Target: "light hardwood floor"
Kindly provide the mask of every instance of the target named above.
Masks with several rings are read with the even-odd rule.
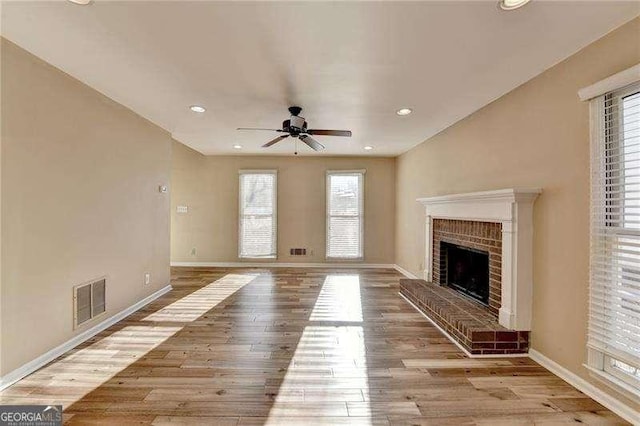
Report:
[[[328,424],[519,425],[573,423],[594,424],[626,424],[620,418],[527,358],[469,359],[397,294],[400,275],[392,270],[264,269],[203,269],[173,268],[171,292],[0,394],[0,403],[23,403],[64,404],[66,422],[73,424],[100,423],[178,423],[232,425],[277,424]]]

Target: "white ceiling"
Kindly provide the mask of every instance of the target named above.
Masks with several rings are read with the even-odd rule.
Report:
[[[528,80],[640,13],[640,2],[594,1],[565,2],[536,0],[514,12],[499,11],[495,1],[393,2],[318,2],[108,1],[97,0],[85,7],[65,1],[3,1],[1,35],[171,132],[176,139],[205,154],[289,154],[294,151],[290,139],[264,150],[260,145],[276,136],[266,132],[239,132],[236,127],[279,127],[288,114],[287,106],[300,105],[311,128],[352,129],[353,138],[317,137],[327,148],[323,155],[398,155]],[[188,110],[190,104],[204,104],[208,112],[198,115]],[[412,116],[398,117],[394,111],[402,107],[414,108]],[[301,147],[301,154],[317,155],[308,148]],[[233,150],[234,143],[243,145],[243,151]],[[365,145],[375,146],[374,151],[363,151]]]

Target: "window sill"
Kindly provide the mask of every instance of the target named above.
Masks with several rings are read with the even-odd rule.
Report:
[[[277,256],[259,256],[255,257],[247,256],[239,256],[239,260],[253,260],[251,261],[260,260],[276,260],[277,258]]]
[[[585,364],[582,365],[589,371],[589,375],[608,387],[616,391],[621,393],[628,398],[636,402],[640,403],[640,390],[630,385],[624,381],[607,372]]]

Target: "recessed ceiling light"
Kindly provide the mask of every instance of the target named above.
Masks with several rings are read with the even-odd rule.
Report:
[[[412,113],[412,109],[408,108],[402,108],[398,110],[397,109],[396,114],[400,116],[404,116],[408,115]]]
[[[365,146],[364,149],[367,150],[373,150],[373,147],[371,146]]]
[[[507,10],[508,11],[517,9],[523,6],[529,2],[531,0],[500,0],[498,3],[499,8],[503,10]]]
[[[237,144],[232,146],[234,147],[232,148],[237,149],[242,149],[242,146]]]
[[[190,106],[191,111],[198,113],[204,113],[206,110],[207,109],[202,106],[197,105],[194,105]]]
[[[90,0],[68,0],[71,2],[75,4],[82,5],[86,5],[90,3],[92,1]]]

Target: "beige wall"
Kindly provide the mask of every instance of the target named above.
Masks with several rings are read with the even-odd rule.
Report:
[[[159,194],[158,184],[168,184],[170,173],[171,139],[168,133],[7,41],[2,40],[2,132],[1,181],[2,277],[2,374],[9,372],[69,339],[96,322],[73,331],[72,286],[106,275],[108,279],[106,317],[119,312],[169,283],[169,194]],[[151,273],[152,285],[143,286],[144,272]]]
[[[534,305],[532,347],[582,377],[589,378],[582,366],[586,355],[589,246],[589,119],[588,104],[578,100],[577,93],[579,89],[640,62],[640,19],[635,19],[522,86],[399,157],[397,161],[397,181],[396,263],[416,274],[422,273],[424,251],[424,211],[415,199],[419,197],[512,187],[541,187],[544,191],[535,204],[534,219]]]
[[[278,169],[278,262],[325,262],[325,171],[335,169],[366,169],[365,182],[365,213],[364,254],[366,263],[394,263],[395,219],[395,160],[390,158],[356,158],[260,156],[204,156],[174,141],[172,179],[172,233],[171,258],[173,262],[238,262],[238,169]],[[289,257],[289,249],[297,247],[313,250],[314,254],[304,257]],[[186,205],[190,209],[187,214],[176,214],[176,205]],[[196,255],[191,255],[192,248],[196,248]]]
[[[422,270],[424,252],[423,211],[414,199],[424,196],[510,187],[541,187],[545,190],[535,206],[533,348],[587,379],[584,369],[587,315],[589,191],[588,106],[577,99],[576,90],[640,62],[640,19],[636,19],[507,95],[396,159],[382,158],[279,157],[205,157],[180,144],[173,142],[167,133],[128,110],[8,42],[2,40],[2,110],[0,186],[1,250],[1,374],[7,373],[86,329],[72,330],[72,286],[103,275],[108,275],[108,317],[169,283],[169,197],[158,193],[157,186],[171,180],[171,260],[178,262],[236,262],[237,258],[238,170],[276,168],[279,172],[279,262],[324,262],[325,235],[325,170],[367,168],[365,204],[365,263],[395,263],[417,274]],[[289,247],[306,247],[315,251],[313,256],[292,259],[287,253]],[[143,287],[143,272],[152,273],[152,285]],[[177,215],[176,205],[189,205],[189,214]]]

